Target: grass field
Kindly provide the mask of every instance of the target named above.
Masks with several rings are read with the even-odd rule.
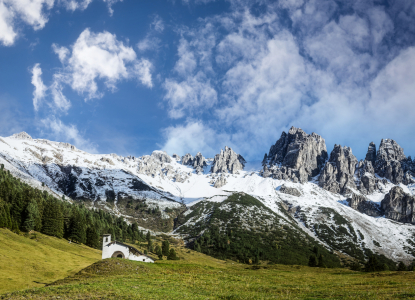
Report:
[[[48,236],[38,233],[27,236],[18,235],[6,229],[0,229],[0,294],[7,292],[35,287],[40,287],[57,280],[73,275],[82,269],[101,259],[101,251],[96,250],[82,245],[70,244],[65,240]]]
[[[2,295],[0,299],[324,299],[328,298],[339,299],[415,299],[415,274],[411,272],[360,273],[344,269],[324,269],[301,266],[267,265],[246,265],[228,261],[222,261],[175,245],[181,261],[158,261],[154,264],[149,264],[118,259],[110,259],[96,262],[76,274],[55,282],[51,285]]]

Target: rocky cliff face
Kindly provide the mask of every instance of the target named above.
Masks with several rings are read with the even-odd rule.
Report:
[[[358,161],[352,153],[351,147],[343,147],[339,145],[335,145],[333,150],[328,161],[325,165],[323,170],[319,178],[319,185],[325,189],[335,193],[339,193],[346,194],[351,193],[350,188],[356,189],[354,178],[356,167]]]
[[[277,179],[288,179],[297,182],[306,182],[312,177],[318,175],[327,157],[327,153],[325,141],[322,137],[314,133],[309,135],[299,128],[291,127],[288,133],[283,132],[279,140],[270,149],[269,154],[264,156],[263,165],[264,165],[263,176],[267,177],[271,176]]]
[[[370,216],[377,217],[382,215],[382,211],[380,207],[374,203],[368,200],[363,196],[361,195],[357,195],[353,193],[351,198],[348,198],[347,200],[351,208],[352,208],[360,212]]]
[[[376,158],[375,165],[375,171],[380,177],[384,177],[388,179],[392,182],[396,184],[402,183],[406,183],[406,177],[404,173],[411,170],[405,170],[407,160],[403,150],[394,140],[388,139],[382,139]],[[404,166],[401,164],[404,163]]]
[[[199,151],[193,159],[193,156],[192,155],[188,153],[182,157],[181,161],[182,163],[182,165],[192,166],[195,170],[197,174],[202,174],[203,172],[203,168],[207,166],[206,160],[200,152]]]
[[[240,155],[236,153],[230,148],[226,146],[225,150],[221,150],[220,154],[215,155],[212,166],[211,171],[213,173],[228,173],[235,174],[239,171],[243,169],[246,163],[245,159]]]
[[[387,218],[400,222],[407,223],[415,224],[415,213],[414,209],[415,201],[415,197],[405,193],[401,187],[395,185],[389,192],[381,202],[381,206],[384,211]]]

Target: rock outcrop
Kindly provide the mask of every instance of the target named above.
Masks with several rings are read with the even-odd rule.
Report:
[[[395,185],[389,192],[381,202],[381,207],[385,213],[386,217],[393,220],[404,223],[408,223],[415,224],[415,213],[414,209],[415,201],[415,197],[405,193],[401,187]]]
[[[203,168],[207,166],[206,160],[200,152],[199,151],[193,159],[193,156],[192,155],[188,153],[182,157],[182,164],[185,165],[192,166],[195,170],[197,174],[199,174],[203,173]]]
[[[382,212],[380,207],[374,203],[368,200],[363,196],[361,195],[357,195],[353,193],[351,198],[348,198],[347,200],[351,208],[352,208],[360,212],[370,216],[377,217],[382,215]]]
[[[17,139],[28,140],[32,140],[32,137],[28,134],[25,132],[21,132],[16,134],[15,135],[14,133],[12,137]]]
[[[215,189],[216,188],[220,188],[224,186],[227,182],[225,177],[222,173],[216,180],[214,184]]]
[[[246,163],[245,159],[240,155],[236,153],[230,148],[226,146],[225,150],[221,150],[220,154],[215,155],[212,166],[211,171],[213,173],[228,173],[235,174],[239,171],[243,169]]]
[[[379,149],[376,156],[375,167],[374,165],[375,171],[380,177],[384,177],[388,179],[395,184],[404,183],[404,169],[402,168],[401,161],[406,161],[406,157],[403,150],[394,140],[390,139],[382,139]]]
[[[284,185],[283,184],[279,190],[282,194],[283,193],[298,197],[302,195],[300,191],[299,191],[295,188],[291,188]]]
[[[319,185],[323,188],[334,193],[347,194],[351,192],[350,188],[356,189],[354,178],[354,174],[356,169],[357,162],[358,162],[357,158],[353,155],[350,147],[343,147],[339,145],[335,145],[333,150],[328,161],[325,165],[323,170],[319,178]]]
[[[266,177],[271,176],[277,179],[289,179],[295,182],[305,182],[319,174],[320,170],[323,166],[327,158],[327,151],[324,139],[315,133],[309,135],[299,128],[291,127],[288,133],[283,132],[279,140],[270,149],[269,154],[264,156],[263,165],[264,165],[263,176]]]

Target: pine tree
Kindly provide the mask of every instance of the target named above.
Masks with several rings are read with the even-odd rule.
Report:
[[[45,205],[43,213],[43,219],[42,232],[44,234],[61,238],[63,237],[63,227],[64,229],[62,211],[60,205],[54,197],[48,195]]]
[[[85,244],[86,242],[86,220],[84,215],[82,212],[78,207],[74,206],[72,210],[72,215],[70,221],[70,236],[69,234],[70,239],[76,242]]]
[[[28,232],[32,230],[39,229],[41,222],[40,215],[36,201],[32,200],[28,205],[26,209],[26,218],[23,225],[24,230]]]
[[[148,230],[146,237],[147,242],[150,242],[151,238],[150,230],[149,232]]]
[[[317,260],[315,255],[313,254],[314,255],[310,255],[309,260],[308,266],[309,265],[311,267],[317,267]]]
[[[400,261],[398,265],[397,271],[406,271],[407,269],[405,264],[401,261]]]
[[[169,260],[178,260],[175,250],[172,248],[171,250],[170,248],[169,254],[167,258]]]
[[[168,256],[170,252],[170,246],[168,241],[166,240],[162,242],[162,253],[164,256]]]
[[[162,260],[163,258],[162,250],[160,246],[158,244],[155,249],[155,251],[159,259]]]
[[[318,262],[317,266],[320,268],[326,268],[326,264],[325,266],[323,255],[320,254],[318,258]]]
[[[89,226],[86,232],[86,245],[87,245],[93,248],[99,249],[100,247],[100,239],[99,235],[95,226]]]

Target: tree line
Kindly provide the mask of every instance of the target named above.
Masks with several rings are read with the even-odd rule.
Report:
[[[100,249],[102,246],[101,235],[107,233],[112,234],[113,240],[126,241],[146,241],[146,236],[144,232],[139,230],[136,222],[130,225],[126,223],[122,217],[117,217],[109,213],[102,210],[92,210],[88,209],[82,204],[72,204],[65,200],[64,195],[61,200],[55,197],[46,191],[42,191],[32,187],[11,175],[10,171],[5,170],[3,163],[0,167],[0,227],[9,229],[17,233],[21,231],[28,232],[32,230],[38,231],[44,234],[61,238],[65,238],[74,242],[85,244],[94,248]]]

